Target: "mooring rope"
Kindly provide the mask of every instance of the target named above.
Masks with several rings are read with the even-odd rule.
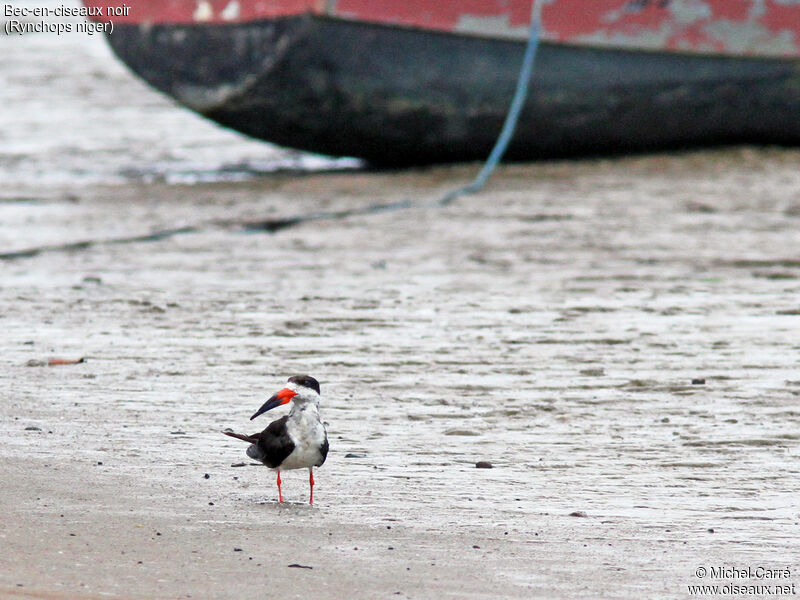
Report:
[[[515,131],[519,115],[527,97],[529,86],[540,38],[541,16],[543,0],[532,0],[529,35],[513,98],[503,126],[492,150],[479,173],[471,183],[463,187],[452,190],[443,196],[438,203],[443,206],[449,204],[455,199],[463,195],[476,193],[484,187],[502,158]]]

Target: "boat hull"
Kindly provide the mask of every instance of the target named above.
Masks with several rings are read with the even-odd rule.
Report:
[[[135,73],[163,92],[218,123],[257,138],[311,152],[360,157],[385,166],[484,159],[492,147],[507,112],[525,48],[525,42],[344,20],[309,14],[224,24],[210,23],[118,24],[109,38],[112,48]],[[743,57],[574,45],[544,40],[540,46],[528,96],[506,156],[513,160],[582,154],[615,153],[723,143],[798,144],[800,137],[800,63],[796,57]]]

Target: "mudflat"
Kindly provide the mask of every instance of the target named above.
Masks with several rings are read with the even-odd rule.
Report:
[[[800,369],[800,151],[739,148],[653,156],[503,166],[486,191],[444,206],[370,212],[366,207],[408,200],[425,204],[475,172],[474,165],[388,173],[358,172],[262,176],[244,182],[181,184],[153,183],[4,188],[0,209],[0,306],[2,402],[0,406],[0,598],[690,598],[693,585],[775,586],[761,596],[792,596],[800,567]],[[244,456],[245,445],[220,434],[220,430],[254,431],[282,413],[279,409],[251,423],[247,418],[294,373],[308,373],[319,379],[331,446],[327,463],[316,471],[315,504],[308,507],[307,471],[283,472],[285,504],[278,504],[273,473]],[[355,214],[303,222],[304,217],[320,212]],[[288,225],[246,229],[253,222]]]

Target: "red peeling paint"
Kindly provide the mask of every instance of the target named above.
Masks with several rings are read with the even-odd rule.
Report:
[[[594,33],[601,27],[597,26],[607,21],[609,13],[615,10],[620,10],[629,0],[617,0],[613,2],[586,2],[586,0],[562,0],[557,4],[545,4],[542,10],[542,22],[548,33],[561,41],[575,37],[590,35]]]
[[[604,2],[588,2],[584,0],[560,0],[556,3],[544,5],[542,20],[547,36],[559,41],[566,41],[588,37],[599,38],[608,38],[612,36],[630,36],[641,35],[643,31],[655,31],[671,18],[666,4],[661,0],[608,0]]]
[[[753,0],[727,0],[724,2],[712,2],[713,15],[715,20],[726,19],[733,21],[747,21],[749,16],[750,10],[755,3]]]
[[[795,47],[800,49],[800,1],[790,4],[776,0],[765,0],[765,13],[759,18],[759,22],[766,27],[767,30],[773,33],[778,33],[786,31],[793,35]]]
[[[509,0],[461,0],[457,1],[437,0],[337,0],[335,7],[336,14],[343,17],[375,22],[386,22],[399,25],[428,27],[434,29],[455,30],[463,16],[472,18],[508,16],[510,27],[526,27],[530,19],[531,3],[527,1]]]
[[[708,21],[703,20],[684,28],[668,38],[666,46],[668,49],[680,51],[693,50],[703,52],[725,53],[725,46],[721,41],[712,37],[707,33],[706,28]]]
[[[800,56],[800,0],[607,0],[549,0],[542,7],[542,39],[546,41],[648,50],[672,50],[734,54],[794,57]],[[135,2],[84,0],[86,6],[103,8],[103,21],[112,20],[116,23],[181,24],[249,22],[311,13],[351,20],[440,31],[516,39],[523,39],[530,18],[531,0],[175,0],[141,0]],[[107,8],[129,6],[128,15],[111,16]],[[699,8],[698,17],[689,23],[677,18]],[[739,35],[739,31],[751,33],[756,30],[764,35]],[[713,28],[718,21],[726,24],[724,28]],[[750,47],[743,47],[743,40],[750,43]]]
[[[144,23],[148,24],[165,23],[173,24],[245,22],[313,12],[324,12],[325,0],[283,0],[277,1],[255,0],[209,0],[205,1],[185,0],[143,0],[139,2],[115,0],[110,1],[92,0],[83,0],[83,4],[88,7],[102,7],[103,18],[93,18],[98,21],[120,23]],[[232,3],[238,7],[236,18],[224,18],[226,8],[232,10]],[[205,11],[206,7],[211,9],[208,18],[197,19],[196,15]],[[116,9],[128,6],[127,15],[118,16]],[[200,4],[204,5],[202,12],[198,9]]]

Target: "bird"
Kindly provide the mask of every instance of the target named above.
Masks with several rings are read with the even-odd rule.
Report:
[[[286,415],[270,423],[263,431],[250,435],[245,435],[226,430],[221,433],[251,443],[246,452],[249,457],[262,463],[277,472],[277,484],[279,496],[279,502],[283,502],[280,471],[284,470],[308,468],[310,488],[309,504],[313,505],[313,491],[314,485],[313,468],[322,466],[326,459],[329,448],[327,432],[319,414],[320,385],[316,379],[308,375],[295,375],[288,378],[287,385],[271,397],[251,416],[250,420],[278,406],[293,402],[292,410]]]

